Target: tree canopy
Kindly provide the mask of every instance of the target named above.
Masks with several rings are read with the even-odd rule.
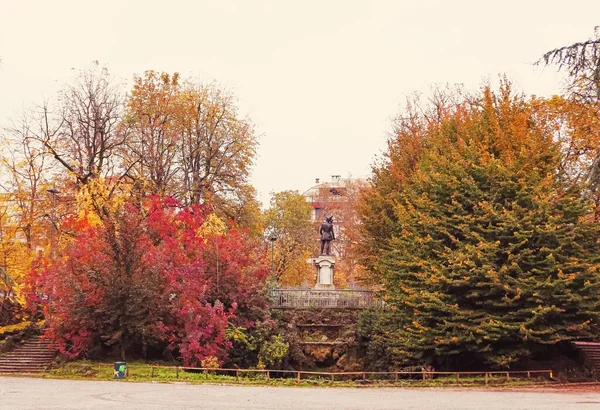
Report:
[[[207,225],[212,218],[200,205],[184,208],[174,199],[161,199],[154,197],[140,208],[131,203],[126,203],[114,217],[94,225],[85,217],[68,221],[76,235],[58,260],[41,260],[27,279],[27,293],[31,308],[43,307],[47,323],[46,334],[56,342],[61,352],[72,357],[87,357],[91,349],[118,347],[123,359],[127,352],[168,351],[188,364],[199,364],[210,357],[222,362],[226,357],[230,342],[224,333],[230,323],[247,328],[253,326],[257,311],[266,308],[262,292],[267,272],[262,260],[261,246],[241,231],[215,232]]]
[[[312,256],[317,245],[317,235],[310,219],[311,207],[303,195],[295,191],[284,191],[273,194],[271,201],[271,206],[265,213],[265,224],[268,241],[272,236],[276,241],[270,245],[273,246],[273,259],[274,279],[282,286],[299,286],[306,283],[312,284],[314,269],[306,260]]]
[[[372,255],[367,262],[384,289],[385,298],[396,312],[398,321],[383,338],[395,339],[392,363],[447,363],[460,358],[465,363],[479,362],[506,368],[526,358],[539,346],[596,334],[600,297],[598,226],[593,220],[594,210],[591,201],[583,196],[581,185],[561,173],[561,145],[545,117],[538,115],[535,102],[513,92],[506,80],[497,93],[487,86],[479,93],[438,108],[435,121],[428,121],[422,116],[413,118],[414,128],[403,126],[391,141],[386,160],[374,169],[373,188],[365,195],[362,207],[366,250]]]

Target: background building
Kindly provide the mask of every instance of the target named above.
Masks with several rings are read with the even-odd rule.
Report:
[[[343,178],[339,175],[332,175],[329,181],[321,182],[320,178],[316,178],[314,186],[305,191],[304,196],[312,206],[311,219],[317,232],[320,225],[326,216],[333,216],[336,240],[332,242],[332,254],[338,258],[336,266],[336,284],[353,287],[358,279],[360,271],[358,257],[355,246],[360,239],[359,233],[360,220],[357,210],[361,192],[368,186],[367,180],[358,178]]]

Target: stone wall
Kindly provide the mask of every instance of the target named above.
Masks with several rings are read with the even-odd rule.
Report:
[[[358,317],[360,310],[346,309],[287,309],[278,311],[277,316],[286,338],[290,344],[290,352],[287,366],[294,368],[306,370],[315,369],[329,369],[339,371],[359,371],[362,367],[362,362],[359,357],[356,340],[356,329]]]

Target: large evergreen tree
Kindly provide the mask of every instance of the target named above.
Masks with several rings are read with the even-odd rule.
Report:
[[[392,357],[399,364],[434,362],[448,365],[455,360],[485,363],[500,367],[508,367],[526,357],[537,347],[575,338],[593,336],[598,313],[600,297],[598,226],[590,219],[591,206],[575,184],[566,182],[560,171],[560,147],[547,126],[524,97],[512,94],[509,84],[505,83],[497,94],[486,88],[480,95],[460,103],[437,122],[429,124],[413,169],[398,182],[394,190],[392,170],[396,167],[393,156],[376,171],[376,176],[388,173],[385,179],[375,178],[373,191],[366,196],[363,205],[366,237],[371,245],[377,243],[377,259],[371,262],[371,266],[398,318],[393,327],[380,331],[393,342]],[[385,235],[377,237],[382,214],[386,220]],[[381,192],[394,191],[393,200],[381,201]],[[391,147],[402,151],[392,140]],[[381,335],[365,336],[375,339]]]

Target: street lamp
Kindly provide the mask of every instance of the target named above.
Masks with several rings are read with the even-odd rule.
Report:
[[[52,207],[53,213],[55,208],[55,203],[56,195],[61,194],[59,193],[61,192],[54,188],[51,188],[46,191],[52,195]]]
[[[47,189],[47,192],[51,194],[52,198],[52,212],[50,218],[51,224],[52,222],[53,227],[50,246],[51,255],[54,256],[55,244],[56,238],[55,236],[58,232],[58,226],[56,220],[56,212],[55,208],[56,204],[56,196],[61,192],[54,188],[50,188],[52,189]]]
[[[216,288],[217,296],[218,298],[219,290],[219,263],[219,251],[218,238],[215,234],[214,241],[214,242],[216,250]]]
[[[277,237],[275,234],[271,234],[269,239],[271,242],[272,254],[271,273],[273,277],[275,277],[274,270],[274,244],[277,239]]]

